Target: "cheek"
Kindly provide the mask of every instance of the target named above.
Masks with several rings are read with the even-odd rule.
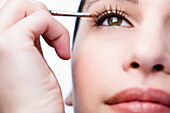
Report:
[[[98,34],[94,34],[92,35],[87,37],[81,38],[84,40],[79,41],[73,53],[72,66],[74,89],[76,100],[77,98],[79,102],[88,103],[88,105],[92,104],[93,106],[103,102],[110,94],[108,93],[113,93],[113,86],[117,88],[119,87],[119,81],[121,81],[121,77],[122,67],[121,69],[122,60],[128,48],[127,47],[127,41],[123,40],[120,40],[120,38],[113,38],[112,35],[106,36],[107,35]]]

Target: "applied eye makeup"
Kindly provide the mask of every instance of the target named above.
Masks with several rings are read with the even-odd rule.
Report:
[[[121,8],[118,8],[117,4],[114,9],[110,4],[110,8],[109,9],[105,7],[102,10],[96,11],[94,20],[95,26],[120,26],[127,27],[131,27],[134,25],[127,19],[127,15],[126,11]]]
[[[108,22],[108,26],[121,26],[122,23],[125,22],[123,23],[127,22],[127,25],[128,23],[131,27],[132,25],[128,20],[127,18],[126,20],[126,11],[121,10],[123,9],[118,9],[117,4],[115,10],[110,4],[110,8],[108,10],[105,6],[103,9],[97,11],[93,14],[89,13],[77,12],[69,12],[59,11],[53,10],[49,10],[52,15],[55,16],[71,16],[82,17],[93,18],[93,21],[95,26],[99,26],[102,25],[103,21],[104,22],[108,17],[109,19],[107,23],[105,21],[106,25],[105,23],[106,26]]]
[[[85,4],[85,12],[66,12],[62,11],[50,10],[50,13],[54,16],[69,16],[82,17],[91,18],[92,21],[89,22],[94,24],[93,25],[97,27],[100,26],[118,26],[130,28],[134,27],[133,21],[130,21],[134,19],[130,16],[133,14],[134,15],[137,13],[131,13],[133,12],[137,12],[132,10],[136,5],[133,4],[138,4],[138,1],[134,0],[106,0],[108,1],[106,5],[103,0],[94,0],[90,1],[86,1],[88,2]],[[87,11],[87,7],[88,9],[90,11]],[[89,13],[86,13],[87,12]]]

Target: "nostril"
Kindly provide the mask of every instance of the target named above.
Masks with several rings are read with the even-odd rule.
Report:
[[[159,64],[156,65],[152,68],[157,71],[160,71],[164,69],[163,65]]]
[[[139,66],[139,64],[135,62],[132,62],[131,65],[132,68],[138,68]]]

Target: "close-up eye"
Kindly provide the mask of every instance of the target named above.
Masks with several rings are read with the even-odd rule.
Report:
[[[98,26],[109,26],[122,27],[126,27],[128,28],[133,27],[133,24],[127,19],[125,15],[126,15],[125,11],[118,10],[117,7],[115,11],[110,8],[110,11],[109,11],[106,9],[105,9],[101,11],[97,12],[96,17],[96,19],[94,19],[95,25]]]
[[[115,16],[113,17],[112,17],[105,19],[103,23],[102,24],[102,25],[109,26],[118,26],[127,27],[131,27],[132,25],[126,20],[121,17]]]

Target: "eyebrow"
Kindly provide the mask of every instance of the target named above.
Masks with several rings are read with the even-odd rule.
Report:
[[[91,6],[93,4],[102,0],[92,0],[88,2],[87,8],[88,10]],[[112,0],[115,1],[120,1],[125,2],[123,1],[129,2],[134,4],[138,4],[138,0]]]

